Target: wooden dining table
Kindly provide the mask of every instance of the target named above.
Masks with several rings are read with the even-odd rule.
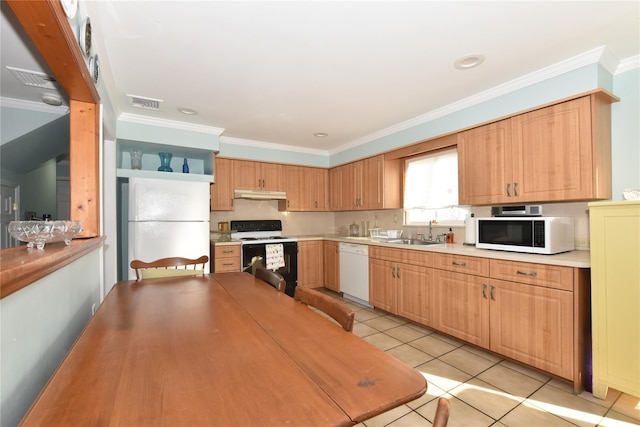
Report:
[[[21,425],[76,426],[343,426],[352,425],[417,398],[425,393],[427,385],[423,375],[350,332],[345,331],[332,321],[247,273],[222,273],[218,274],[119,282],[115,285],[22,420]]]

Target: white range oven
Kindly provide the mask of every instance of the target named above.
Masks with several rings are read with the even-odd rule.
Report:
[[[231,230],[231,239],[241,241],[241,253],[242,271],[254,274],[256,268],[261,267],[266,268],[275,261],[268,259],[272,256],[282,261],[282,265],[271,269],[283,276],[286,282],[285,294],[293,297],[297,283],[297,256],[298,250],[297,239],[288,237],[282,236],[282,222],[278,220],[239,220],[230,222]]]

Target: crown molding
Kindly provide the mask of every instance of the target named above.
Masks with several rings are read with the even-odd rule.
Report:
[[[266,142],[260,141],[237,138],[225,136],[220,136],[220,143],[232,145],[259,148],[266,148],[272,150],[294,152],[307,154],[324,156],[328,156],[330,152],[326,150],[321,150],[302,147],[280,144]]]
[[[614,74],[618,74],[635,69],[640,68],[640,55],[637,55],[623,60],[621,60]]]
[[[29,101],[25,100],[4,97],[0,97],[0,106],[10,108],[55,114],[61,116],[69,113],[69,108],[67,105],[55,106],[49,105],[42,102]]]
[[[451,114],[529,86],[583,67],[588,65],[604,62],[603,66],[609,70],[619,68],[618,61],[606,46],[601,46],[552,65],[504,83],[461,100],[436,109],[432,111],[365,136],[344,144],[330,151],[330,155],[336,154],[419,125],[429,122],[441,117]]]
[[[121,121],[145,125],[163,127],[188,131],[211,134],[220,136],[224,131],[226,129],[209,126],[200,125],[177,121],[147,117],[145,116],[127,113],[121,113],[117,120],[117,121]]]

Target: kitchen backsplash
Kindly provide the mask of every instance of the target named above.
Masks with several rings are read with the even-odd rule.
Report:
[[[214,212],[210,214],[213,240],[217,238],[216,228],[219,221],[263,219],[280,219],[283,223],[283,234],[292,236],[313,235],[333,235],[348,232],[349,225],[355,222],[361,228],[362,221],[369,221],[370,227],[378,226],[383,229],[403,229],[405,238],[417,233],[426,233],[427,227],[403,227],[403,209],[368,211],[340,212],[278,212],[278,202],[271,200],[260,201],[235,199],[235,211],[227,212]],[[543,210],[544,216],[568,216],[574,218],[575,228],[576,249],[588,249],[589,239],[588,202],[583,202],[577,203],[565,203],[543,204]],[[464,227],[452,227],[454,234],[454,242],[464,243],[465,233]],[[490,206],[485,207],[475,207],[471,209],[476,217],[490,217]],[[448,227],[433,227],[433,236],[448,231]]]

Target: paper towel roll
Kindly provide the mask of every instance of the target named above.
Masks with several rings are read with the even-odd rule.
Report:
[[[465,244],[471,245],[475,245],[476,235],[476,220],[473,216],[473,214],[465,220]]]

